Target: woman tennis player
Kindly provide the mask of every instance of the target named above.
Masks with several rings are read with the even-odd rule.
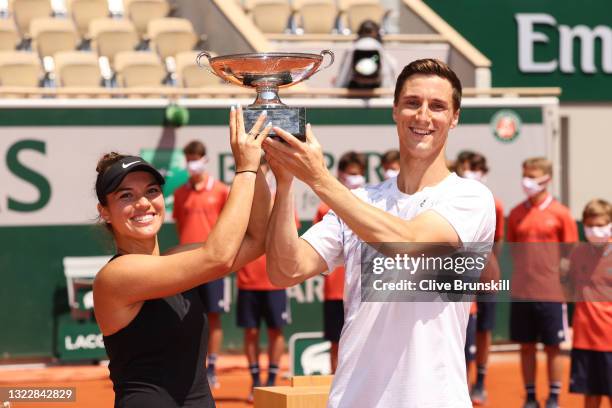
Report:
[[[236,173],[227,202],[206,243],[193,245],[168,255],[160,256],[157,235],[164,219],[163,177],[156,169],[139,157],[107,154],[98,162],[96,187],[99,215],[112,232],[118,254],[99,272],[94,282],[95,317],[104,336],[105,347],[110,360],[109,368],[115,394],[115,408],[215,407],[205,373],[205,364],[208,334],[207,322],[198,290],[199,285],[226,275],[261,255],[270,203],[270,195],[263,175],[259,169],[261,145],[272,127],[267,126],[261,131],[265,116],[261,116],[250,133],[245,133],[241,107],[230,112],[230,142],[236,165]]]

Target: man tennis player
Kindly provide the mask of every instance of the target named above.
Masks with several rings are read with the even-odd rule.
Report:
[[[340,265],[345,265],[346,279],[344,293],[345,322],[340,339],[339,362],[329,398],[329,408],[378,408],[471,407],[466,378],[464,348],[470,303],[422,302],[361,302],[361,283],[360,247],[363,242],[442,243],[458,246],[473,242],[492,243],[495,226],[495,211],[492,193],[480,182],[460,178],[448,171],[445,161],[445,148],[449,131],[458,124],[461,95],[461,84],[455,73],[444,63],[432,59],[416,60],[405,67],[397,79],[392,115],[397,127],[400,155],[400,174],[379,184],[350,191],[329,173],[324,163],[321,147],[308,125],[304,144],[280,128],[273,129],[286,143],[268,139],[264,143],[268,160],[277,178],[276,198],[268,227],[266,246],[268,273],[273,285],[290,286]],[[294,208],[291,187],[293,175],[305,182],[332,210],[299,239],[294,226]]]

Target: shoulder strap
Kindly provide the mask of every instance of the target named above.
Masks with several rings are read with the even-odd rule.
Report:
[[[106,263],[109,263],[121,256],[124,254],[116,254]]]

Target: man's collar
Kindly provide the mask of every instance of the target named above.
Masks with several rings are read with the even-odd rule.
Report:
[[[549,207],[553,200],[553,197],[549,192],[545,197],[540,203],[536,205],[538,209],[542,211]],[[529,208],[533,207],[533,205],[530,199],[526,199],[526,207]]]

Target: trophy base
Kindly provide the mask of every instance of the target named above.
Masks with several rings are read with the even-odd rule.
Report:
[[[265,123],[272,122],[272,126],[277,126],[290,133],[301,141],[305,141],[305,133],[306,115],[304,107],[273,106],[273,107],[258,106],[252,107],[253,106],[244,108],[243,115],[247,133],[254,125],[263,110],[267,110],[267,117]],[[268,136],[280,139],[272,130]]]

